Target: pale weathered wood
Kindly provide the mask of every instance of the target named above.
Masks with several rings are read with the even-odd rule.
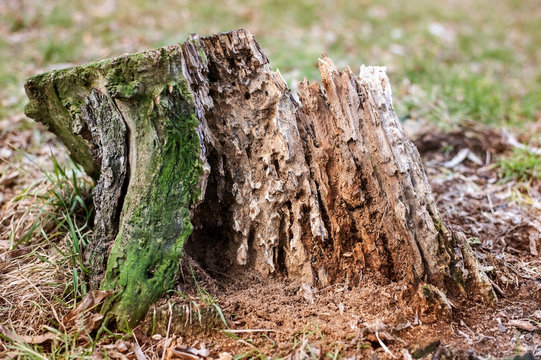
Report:
[[[98,182],[94,197],[97,210],[94,241],[95,277],[99,280],[107,257],[107,270],[101,287],[119,290],[110,305],[118,321],[138,322],[150,302],[137,303],[142,294],[149,294],[151,301],[173,285],[183,244],[187,252],[208,269],[240,276],[254,272],[265,278],[275,273],[319,287],[338,281],[358,282],[367,271],[383,279],[404,282],[412,288],[425,282],[446,289],[452,296],[470,295],[491,302],[494,292],[464,237],[449,230],[439,215],[417,150],[406,137],[393,108],[390,84],[383,68],[362,67],[358,77],[349,70],[339,71],[325,55],[319,63],[323,84],[302,82],[298,102],[293,98],[280,74],[270,69],[268,60],[249,31],[242,30],[205,37],[193,36],[182,45],[93,64],[29,79],[26,90],[31,100],[27,114],[49,125]]]
[[[393,106],[391,87],[384,68],[362,66],[358,77],[348,68],[340,72],[325,55],[319,62],[323,86],[303,82],[300,86],[300,99],[303,105],[299,113],[301,133],[306,143],[306,149],[313,180],[316,184],[330,234],[331,251],[325,249],[324,244],[312,243],[312,248],[307,251],[321,263],[321,268],[335,278],[347,273],[355,278],[361,268],[379,272],[393,280],[405,280],[410,283],[424,281],[444,288],[464,291],[464,287],[474,289],[471,294],[488,299],[493,296],[489,281],[479,269],[473,257],[463,255],[462,251],[472,253],[468,244],[447,228],[438,211],[417,149],[406,137]]]
[[[312,283],[312,271],[301,239],[306,236],[326,236],[314,193],[309,181],[310,172],[304,157],[301,139],[297,131],[296,120],[297,106],[280,74],[270,70],[268,61],[251,34],[244,30],[194,40],[183,45],[187,66],[187,78],[201,110],[202,130],[210,172],[205,197],[194,218],[195,232],[189,245],[195,247],[194,256],[201,261],[212,259],[226,260],[225,266],[247,266],[255,268],[259,274],[266,276],[280,268],[291,276]],[[221,241],[211,241],[211,247],[203,240],[211,238],[217,233]]]
[[[195,257],[204,262],[219,258],[222,267],[249,266],[265,276],[278,270],[286,271],[289,277],[323,286],[333,280],[358,280],[363,271],[377,272],[394,281],[427,282],[461,293],[465,288],[476,289],[470,294],[489,300],[493,295],[488,279],[478,268],[474,258],[462,255],[462,250],[471,253],[467,242],[459,242],[440,217],[417,150],[406,137],[393,107],[390,84],[383,68],[362,67],[359,77],[347,69],[340,73],[326,56],[319,63],[323,85],[300,83],[300,104],[293,99],[283,79],[269,68],[268,61],[251,35],[243,31],[201,38],[195,37],[183,47],[188,66],[185,72],[200,109],[204,141],[210,168],[206,196],[195,219],[197,230],[188,242]],[[219,234],[221,241],[213,241],[213,234]],[[205,214],[213,213],[209,222]]]

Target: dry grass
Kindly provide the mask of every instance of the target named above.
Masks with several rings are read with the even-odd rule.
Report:
[[[32,248],[30,254],[12,258],[8,252],[0,265],[1,272],[0,279],[0,317],[7,320],[6,325],[19,335],[34,336],[42,334],[44,325],[58,327],[61,323],[60,319],[68,311],[70,307],[60,307],[56,299],[66,298],[66,284],[70,284],[70,278],[63,263],[61,254],[53,246],[39,245]]]
[[[37,336],[50,331],[46,326],[63,331],[62,318],[77,302],[85,292],[85,285],[82,279],[83,265],[80,261],[82,254],[77,254],[75,241],[80,241],[88,235],[85,225],[89,219],[90,212],[85,203],[88,199],[90,182],[76,166],[68,172],[51,156],[47,158],[48,163],[53,165],[51,170],[47,171],[41,169],[38,163],[27,154],[22,154],[25,160],[17,165],[9,164],[14,170],[10,173],[17,177],[23,175],[26,180],[22,182],[26,188],[3,205],[0,229],[0,319],[7,319],[1,323],[3,328],[20,336]],[[3,343],[4,350],[11,348],[7,343]]]

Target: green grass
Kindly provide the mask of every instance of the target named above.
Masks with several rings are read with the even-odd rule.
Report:
[[[515,149],[512,154],[500,160],[498,164],[503,181],[515,179],[522,181],[530,181],[534,179],[541,179],[541,156],[533,152],[526,149]]]
[[[75,44],[70,40],[61,42],[56,40],[50,40],[40,46],[40,51],[43,55],[44,60],[51,63],[67,63],[72,62],[77,60],[80,55],[81,49]]]
[[[117,340],[122,340],[133,339],[133,333],[130,331],[123,333],[117,332],[113,332],[104,325],[102,325],[96,334],[90,334],[83,329],[74,332],[62,331],[50,326],[45,326],[46,332],[54,337],[54,341],[47,341],[45,345],[37,344],[30,344],[21,339],[13,340],[1,335],[0,336],[5,342],[5,346],[9,349],[17,353],[17,359],[40,360],[53,360],[60,359],[64,360],[87,359],[91,359],[100,343],[109,342],[113,342]],[[107,350],[102,349],[103,354],[107,360]],[[80,336],[84,336],[86,339],[81,345]]]
[[[192,274],[193,279],[195,283],[199,298],[203,304],[214,307],[226,329],[229,327],[223,312],[216,299],[204,288],[200,286],[197,280],[194,272],[192,268],[190,267]],[[201,319],[200,315],[199,317],[200,321]]]
[[[70,162],[66,165],[60,164],[54,156],[50,155],[50,161],[53,167],[50,171],[42,170],[30,155],[20,152],[30,165],[28,171],[38,171],[42,176],[11,201],[25,203],[30,200],[29,213],[20,216],[24,219],[33,220],[30,226],[21,234],[10,236],[11,242],[10,249],[14,249],[22,245],[31,246],[34,250],[24,257],[33,264],[30,274],[21,269],[21,277],[26,278],[42,271],[49,271],[59,269],[66,273],[65,282],[49,284],[49,289],[57,289],[50,292],[43,293],[36,289],[45,303],[33,302],[37,308],[45,307],[42,311],[49,313],[47,306],[56,307],[58,312],[62,309],[74,309],[85,296],[87,291],[86,279],[91,270],[83,257],[85,247],[90,243],[91,231],[90,226],[94,210],[90,204],[92,183],[77,164]],[[123,337],[128,335],[121,333],[113,333],[103,325],[92,335],[84,329],[71,331],[59,322],[56,312],[42,329],[34,329],[54,336],[54,341],[47,341],[43,344],[33,344],[21,338],[8,338],[2,335],[5,346],[18,353],[19,358],[30,359],[68,359],[89,358],[99,343]],[[9,329],[10,325],[2,319],[2,327]],[[87,339],[81,343],[79,335],[84,335]],[[40,276],[33,281],[42,281]],[[60,256],[51,256],[52,252]],[[12,231],[17,231],[15,226]]]
[[[93,184],[84,174],[83,170],[72,161],[68,166],[61,165],[52,154],[49,159],[53,165],[52,171],[47,171],[34,164],[42,173],[44,179],[37,181],[41,184],[32,185],[12,200],[16,202],[31,198],[33,202],[32,206],[40,209],[28,230],[17,236],[13,233],[10,249],[13,249],[20,245],[36,244],[40,242],[52,247],[61,255],[58,264],[73,276],[70,284],[62,284],[65,288],[63,299],[57,299],[75,307],[78,301],[86,294],[87,286],[83,278],[90,274],[90,269],[83,259],[84,250],[90,241],[93,210],[90,199]],[[22,153],[31,161],[29,155]],[[48,261],[44,257],[42,261]]]
[[[52,218],[58,228],[58,234],[68,234],[67,253],[58,248],[65,260],[69,261],[69,268],[71,268],[74,305],[86,294],[87,286],[83,278],[90,276],[91,270],[84,260],[84,250],[90,242],[91,232],[91,219],[94,211],[90,200],[92,184],[83,174],[82,169],[76,164],[72,162],[72,170],[68,172],[52,157],[54,168],[53,173],[47,176],[53,187],[46,196],[50,197],[47,201],[58,211],[47,215]],[[57,216],[59,210],[61,217]]]

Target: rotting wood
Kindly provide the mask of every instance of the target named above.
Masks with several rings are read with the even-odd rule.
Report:
[[[93,197],[96,208],[96,224],[91,248],[96,282],[104,289],[117,289],[117,295],[108,305],[119,323],[137,323],[151,303],[174,284],[183,247],[206,268],[233,274],[255,271],[264,278],[278,273],[311,285],[322,286],[341,280],[359,281],[363,272],[375,272],[387,279],[411,284],[428,283],[444,289],[454,296],[466,295],[489,302],[495,297],[486,275],[480,270],[465,237],[450,230],[439,215],[417,151],[405,135],[393,107],[389,81],[382,67],[362,67],[358,77],[348,68],[340,72],[325,55],[319,62],[322,84],[303,82],[300,87],[300,102],[294,100],[280,74],[271,70],[268,60],[249,31],[239,30],[207,37],[193,36],[183,44],[42,75],[29,79],[25,87],[30,100],[26,113],[60,136],[74,157],[98,181]]]

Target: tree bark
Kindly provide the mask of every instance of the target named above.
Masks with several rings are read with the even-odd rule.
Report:
[[[184,242],[191,233],[190,207],[201,195],[200,175],[203,170],[199,137],[197,133],[198,121],[194,113],[193,100],[181,71],[180,46],[172,46],[167,48],[123,57],[41,75],[28,80],[26,88],[30,101],[26,109],[27,115],[44,123],[63,140],[74,158],[98,181],[92,195],[96,211],[93,242],[87,252],[94,273],[91,283],[105,290],[117,290],[115,298],[109,303],[109,311],[123,327],[128,320],[132,325],[145,315],[148,306],[157,300],[163,292],[173,287]]]
[[[42,122],[61,138],[74,157],[97,182],[93,195],[96,211],[94,238],[89,252],[94,271],[93,284],[117,291],[108,311],[121,323],[135,324],[158,297],[173,286],[183,249],[208,269],[235,274],[254,270],[264,278],[276,273],[319,287],[340,280],[361,281],[363,272],[373,272],[388,280],[407,282],[413,288],[423,282],[445,289],[452,295],[473,297],[489,302],[495,298],[491,287],[464,237],[449,230],[439,215],[416,148],[406,137],[393,108],[390,84],[383,68],[363,67],[358,77],[348,68],[340,72],[325,55],[319,62],[323,86],[302,82],[298,102],[293,98],[279,72],[271,71],[268,60],[249,32],[240,30],[208,37],[193,36],[183,44],[37,76],[28,80],[25,88],[30,99],[26,115]]]

